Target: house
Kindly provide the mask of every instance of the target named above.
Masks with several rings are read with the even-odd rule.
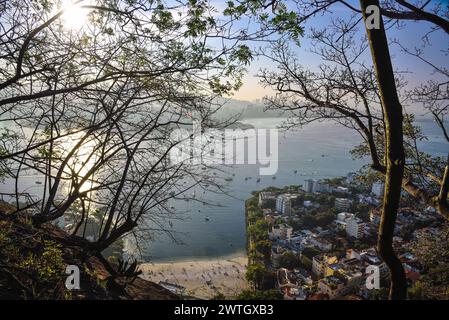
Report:
[[[338,258],[335,256],[328,256],[325,254],[321,254],[313,257],[312,262],[312,272],[319,277],[324,276],[325,273],[327,269],[328,265],[334,264],[338,262]]]
[[[309,293],[309,289],[301,284],[296,272],[292,272],[284,268],[282,268],[277,271],[277,287],[283,295],[285,300],[304,300],[308,297]]]
[[[326,295],[331,299],[333,299],[340,296],[344,294],[345,289],[345,285],[344,280],[338,277],[334,276],[329,276],[322,279],[318,282],[318,293],[320,293]]]
[[[315,247],[322,251],[331,251],[333,246],[332,243],[323,238],[317,236],[313,236],[309,238],[309,243]]]
[[[292,236],[293,232],[293,228],[287,224],[283,224],[272,226],[271,232],[269,232],[269,235],[270,239],[275,239],[290,240]]]

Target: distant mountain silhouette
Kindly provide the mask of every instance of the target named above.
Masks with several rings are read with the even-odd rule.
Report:
[[[282,115],[283,113],[279,111],[265,110],[265,107],[261,101],[252,101],[254,102],[232,99],[226,99],[220,98],[216,100],[217,104],[221,105],[220,109],[216,112],[215,117],[219,119],[225,119],[233,117],[237,117],[241,120],[251,118],[265,118],[278,117]]]

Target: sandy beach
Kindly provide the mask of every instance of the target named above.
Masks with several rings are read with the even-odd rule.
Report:
[[[218,293],[221,293],[227,297],[231,297],[248,288],[245,278],[245,274],[247,262],[247,256],[235,256],[204,260],[183,261],[168,263],[146,263],[140,265],[140,270],[143,270],[142,278],[158,283],[163,281],[179,285],[185,287],[184,295],[192,296],[203,299],[210,299]]]

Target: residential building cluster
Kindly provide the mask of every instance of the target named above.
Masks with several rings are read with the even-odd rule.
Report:
[[[258,205],[269,226],[269,239],[272,245],[271,250],[270,269],[277,275],[276,288],[283,294],[285,299],[303,300],[308,299],[369,299],[374,291],[366,286],[367,278],[375,271],[379,276],[379,281],[384,283],[389,281],[389,271],[386,265],[378,255],[375,248],[378,227],[381,220],[380,205],[384,187],[383,183],[376,182],[369,188],[358,188],[355,179],[355,174],[352,173],[338,183],[326,180],[306,180],[304,186],[293,192],[260,192]],[[395,233],[394,244],[396,252],[399,252],[409,281],[413,282],[419,279],[421,270],[419,262],[410,251],[411,244],[428,234],[433,232],[438,233],[438,228],[426,227],[413,230],[414,225],[430,224],[440,219],[433,209],[421,209],[403,208],[399,211]],[[325,226],[302,227],[300,223],[303,216],[311,212],[319,212],[323,208],[334,213],[335,219]],[[283,265],[286,253],[297,258],[298,264],[292,268]],[[322,205],[316,200],[322,194],[331,196],[334,200],[330,210],[328,204]],[[369,207],[368,212],[364,218],[356,209],[359,203]],[[403,239],[404,232],[409,229],[413,231],[407,239]]]

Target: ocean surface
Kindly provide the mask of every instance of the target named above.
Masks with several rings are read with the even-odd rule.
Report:
[[[214,204],[214,206],[205,205],[197,201],[171,200],[170,204],[179,212],[179,218],[164,224],[170,234],[158,233],[153,235],[153,240],[139,241],[139,251],[135,245],[132,237],[125,239],[125,253],[140,257],[145,262],[169,262],[230,256],[242,254],[245,250],[246,239],[244,213],[244,200],[250,197],[252,191],[271,186],[302,185],[305,179],[314,179],[340,177],[361,168],[367,160],[360,159],[354,160],[350,153],[352,147],[359,144],[361,139],[355,131],[330,123],[315,123],[300,129],[284,132],[280,131],[278,143],[278,171],[272,176],[259,176],[259,165],[235,165],[231,168],[227,167],[226,171],[234,174],[232,181],[226,183],[227,194],[219,194],[196,189],[188,192],[194,192],[197,200]],[[423,119],[417,122],[429,139],[420,143],[421,150],[434,155],[446,156],[449,151],[449,145],[444,139],[439,129],[432,120]],[[22,177],[19,184],[19,189],[34,194],[40,194],[43,185],[35,183],[43,178],[32,175]],[[277,128],[285,119],[280,118],[259,118],[241,120],[260,129]],[[0,186],[0,192],[12,192],[13,180],[6,179]]]
[[[368,161],[361,159],[353,160],[350,149],[360,143],[360,136],[352,130],[330,123],[316,123],[297,130],[279,133],[278,156],[278,172],[273,176],[259,176],[259,165],[235,165],[230,171],[236,174],[232,181],[228,182],[229,195],[218,194],[196,190],[197,199],[220,205],[212,207],[193,201],[173,201],[172,205],[183,212],[181,220],[172,221],[171,235],[159,235],[154,240],[141,243],[140,253],[143,260],[155,262],[172,262],[182,260],[192,260],[241,254],[245,250],[246,240],[244,210],[244,200],[250,197],[252,191],[271,186],[302,185],[306,179],[330,178],[343,176],[350,172],[359,170]],[[419,144],[422,150],[431,154],[445,156],[449,150],[449,146],[432,120],[424,120],[417,122],[429,139]],[[256,128],[274,128],[281,124],[285,119],[264,118],[266,119],[246,119],[241,122],[252,124]],[[135,250],[129,244],[126,249],[131,252]]]

